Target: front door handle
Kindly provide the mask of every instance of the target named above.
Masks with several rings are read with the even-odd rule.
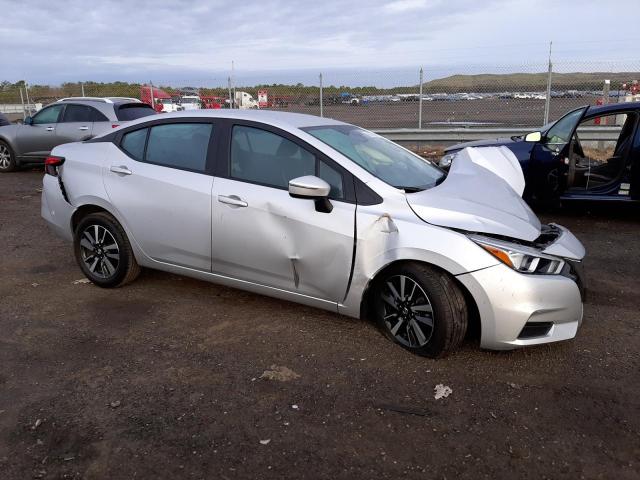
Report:
[[[54,127],[46,127],[46,131],[53,131],[54,129]]]
[[[89,127],[87,126],[82,126],[78,128],[78,130],[85,131],[89,130]]]
[[[247,207],[248,203],[239,197],[235,195],[226,196],[222,195],[218,195],[218,202],[238,207]]]
[[[131,175],[133,171],[129,170],[126,166],[117,166],[113,165],[110,167],[110,171],[114,173],[125,175]]]

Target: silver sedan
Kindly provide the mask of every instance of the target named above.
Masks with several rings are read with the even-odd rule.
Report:
[[[506,349],[574,338],[582,318],[582,244],[566,229],[556,224],[542,225],[521,197],[525,183],[518,162],[510,151],[501,147],[462,150],[448,174],[415,154],[365,129],[326,118],[270,111],[202,111],[177,113],[139,120],[93,140],[56,147],[46,161],[41,215],[56,232],[73,243],[76,260],[86,277],[99,287],[118,287],[135,279],[141,267],[164,270],[375,321],[386,336],[412,352],[436,358],[453,350],[461,343],[471,322],[478,322],[483,348]]]

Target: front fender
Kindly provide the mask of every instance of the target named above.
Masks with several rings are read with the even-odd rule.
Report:
[[[415,261],[433,265],[455,276],[493,266],[499,263],[496,259],[476,245],[463,234],[449,229],[435,226],[422,222],[412,213],[405,215],[401,212],[396,216],[388,214],[376,214],[367,212],[367,207],[358,207],[356,251],[351,283],[343,302],[338,307],[340,313],[359,318],[362,299],[370,283],[382,269],[397,261]]]

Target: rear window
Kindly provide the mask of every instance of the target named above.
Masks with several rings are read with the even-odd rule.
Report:
[[[120,105],[116,108],[116,115],[119,121],[128,121],[156,114],[155,110],[150,106],[144,103],[132,103],[128,104],[124,104]]]

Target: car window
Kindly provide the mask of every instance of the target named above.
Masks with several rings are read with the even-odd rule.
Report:
[[[318,169],[318,177],[326,181],[331,187],[329,197],[335,199],[340,199],[344,198],[343,178],[341,173],[328,165],[324,162],[320,161]]]
[[[243,126],[234,126],[232,131],[231,154],[231,166],[230,173],[232,178],[253,182],[265,185],[287,189],[289,180],[302,176],[316,174],[316,160],[315,156],[295,143],[277,134],[256,128]]]
[[[61,111],[64,105],[55,105],[48,107],[44,108],[33,117],[33,125],[42,124],[57,123]]]
[[[109,121],[104,115],[92,107],[84,105],[67,105],[63,115],[63,122],[84,122],[105,121]]]
[[[151,128],[148,139],[145,161],[156,164],[201,172],[205,171],[207,152],[213,126],[209,123],[178,123],[155,126]]]
[[[575,128],[586,108],[586,107],[578,109],[569,113],[557,121],[546,133],[544,141],[544,144],[555,149],[561,148],[568,143]]]
[[[147,136],[148,128],[144,129],[138,130],[130,132],[124,135],[121,144],[121,148],[133,158],[139,161],[144,161],[144,152]]]
[[[123,104],[116,107],[116,116],[118,120],[123,121],[128,121],[156,114],[157,113],[150,105],[142,103],[131,103],[129,104]]]

